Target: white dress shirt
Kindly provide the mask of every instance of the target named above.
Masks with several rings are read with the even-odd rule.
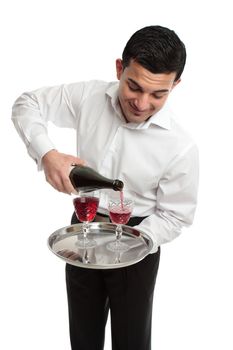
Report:
[[[140,124],[127,123],[122,115],[118,99],[118,82],[89,81],[53,87],[45,87],[29,93],[25,93],[17,99],[13,107],[12,119],[16,128],[23,140],[31,157],[37,162],[39,170],[41,167],[41,157],[50,150],[56,148],[48,134],[47,125],[48,120],[52,122],[57,126],[77,129],[77,156],[87,161],[88,165],[92,167],[105,176],[112,179],[121,179],[124,183],[130,194],[134,197],[135,205],[133,216],[147,216],[138,227],[151,236],[154,243],[153,252],[162,244],[170,241],[179,235],[182,227],[192,224],[196,206],[198,182],[198,150],[193,140],[175,121],[170,110],[166,105],[148,120]],[[100,212],[107,213],[107,194],[102,190],[99,208]]]

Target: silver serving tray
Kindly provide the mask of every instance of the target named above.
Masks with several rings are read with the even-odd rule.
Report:
[[[145,233],[132,227],[126,225],[122,225],[123,232],[121,241],[127,243],[130,247],[130,249],[124,252],[113,252],[106,248],[107,244],[115,239],[115,231],[116,225],[111,223],[103,222],[91,222],[88,237],[96,240],[97,246],[93,248],[82,249],[77,246],[77,241],[82,233],[82,224],[76,224],[61,228],[50,235],[48,239],[48,247],[55,255],[72,265],[86,268],[97,269],[109,269],[125,267],[136,263],[140,261],[151,252],[153,245],[151,238]]]

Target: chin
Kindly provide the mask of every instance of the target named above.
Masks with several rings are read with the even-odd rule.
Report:
[[[139,124],[143,122],[144,122],[145,119],[143,117],[143,119],[138,116],[133,116],[131,117],[130,117],[126,120],[129,122],[130,122],[134,123]]]

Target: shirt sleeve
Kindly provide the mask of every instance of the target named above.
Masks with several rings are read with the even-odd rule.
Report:
[[[193,222],[197,201],[199,170],[198,151],[196,145],[192,145],[170,163],[164,175],[161,179],[157,191],[157,203],[155,213],[144,219],[138,227],[140,229],[147,233],[152,239],[154,243],[153,251],[156,251],[159,246],[172,240],[181,234],[182,227],[191,225]]]
[[[64,85],[52,87],[46,87],[30,92],[24,93],[14,102],[12,113],[12,120],[16,129],[26,146],[29,154],[36,162],[40,171],[41,168],[41,159],[45,153],[56,148],[48,134],[48,122],[50,121],[59,127],[75,128],[76,122],[77,110],[82,101],[83,96],[84,84],[82,83],[78,83],[76,84]]]

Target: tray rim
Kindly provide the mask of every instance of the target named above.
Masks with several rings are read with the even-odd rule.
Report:
[[[126,225],[122,225],[123,231],[124,236],[124,229],[132,232],[134,231],[139,233],[138,237],[132,233],[128,232],[128,234],[132,236],[136,236],[135,240],[136,239],[141,238],[148,242],[146,244],[148,249],[146,253],[137,259],[115,264],[85,264],[76,260],[76,261],[69,260],[69,259],[58,254],[52,247],[55,243],[59,241],[68,234],[69,237],[71,235],[66,231],[71,230],[74,236],[78,234],[82,230],[75,230],[75,228],[81,228],[83,223],[79,223],[75,224],[71,224],[60,228],[54,231],[47,239],[47,245],[50,251],[62,260],[71,265],[84,268],[93,269],[100,269],[98,270],[107,269],[113,269],[125,267],[135,264],[139,262],[144,259],[148,255],[149,255],[153,248],[153,242],[150,236],[142,230]],[[104,226],[105,227],[111,227],[113,230],[117,225],[110,222],[91,222],[90,227],[96,228],[99,226],[100,228]],[[61,239],[58,239],[59,235]]]

